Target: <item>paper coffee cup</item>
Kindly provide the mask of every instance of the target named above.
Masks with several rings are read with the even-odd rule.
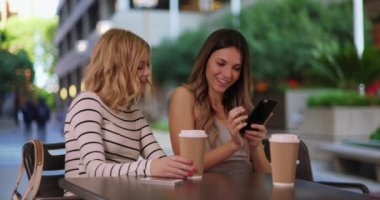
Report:
[[[203,163],[205,147],[205,143],[207,136],[207,135],[204,130],[182,130],[179,135],[180,143],[180,155],[185,158],[189,159],[193,161],[193,165],[197,168],[197,172],[192,176],[187,178],[197,179],[201,179],[203,174]]]
[[[273,185],[277,187],[290,187],[294,186],[296,169],[296,165],[298,154],[298,149],[300,140],[298,139],[297,135],[291,134],[272,134],[269,140],[270,144],[271,165],[272,169],[272,177]]]
[[[271,200],[293,200],[295,196],[295,194],[294,187],[273,187],[272,189]]]

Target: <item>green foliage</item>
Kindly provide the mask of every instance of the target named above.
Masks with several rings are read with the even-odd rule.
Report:
[[[16,78],[16,74],[14,72],[17,66],[17,57],[14,55],[8,52],[3,50],[4,51],[0,51],[0,79],[2,80],[0,84],[0,92],[5,92],[10,91],[10,89],[14,82]]]
[[[373,140],[379,140],[380,142],[380,127],[379,127],[370,135],[370,139]]]
[[[254,69],[255,79],[260,80],[269,80],[273,82],[279,82],[295,76],[299,77],[302,76],[301,69],[310,65],[311,55],[311,51],[314,46],[314,41],[320,38],[322,31],[313,23],[320,13],[318,11],[321,6],[317,4],[310,6],[311,1],[291,1],[288,0],[279,2],[265,1],[260,1],[248,8],[242,10],[241,19],[241,30],[248,38],[251,50]]]
[[[154,129],[167,132],[169,131],[169,127],[168,120],[162,119],[158,121],[154,121],[154,122],[150,124],[152,129]]]
[[[46,104],[50,107],[48,108],[54,109],[56,107],[55,100],[55,94],[47,91],[42,88],[35,87],[36,95],[39,97],[43,97],[41,98],[45,99]]]
[[[318,1],[308,0],[284,0],[282,1],[260,1],[252,6],[242,10],[241,19],[241,30],[248,38],[251,47],[254,69],[254,76],[256,80],[268,80],[273,83],[278,84],[285,80],[294,79],[304,83],[308,83],[308,71],[317,61],[314,54],[323,47],[335,44],[339,46],[344,42],[352,40],[352,21],[343,19],[352,19],[352,2],[348,1],[338,4],[333,4],[325,5]],[[325,48],[323,48],[324,52],[328,53]]]
[[[190,74],[193,63],[198,52],[207,36],[206,32],[202,30],[198,30],[193,32],[187,32],[179,36],[177,40],[173,41],[169,40],[164,41],[159,47],[153,48],[152,53],[153,75],[158,85],[177,85],[181,83],[185,82]]]
[[[35,37],[37,36],[35,35],[37,31],[41,30],[41,26],[42,27],[46,26],[44,20],[38,19],[33,18],[21,19],[17,17],[12,17],[8,19],[5,29],[10,31],[8,31],[8,32],[11,38],[10,39],[10,44],[11,44],[9,49],[12,51],[20,49],[24,49],[28,54],[33,61],[34,59],[34,48],[36,44]]]
[[[35,97],[34,90],[32,90],[31,84],[33,83],[34,77],[33,63],[35,62],[40,64],[45,67],[45,71],[53,73],[57,55],[57,51],[53,41],[58,19],[39,19],[33,18],[23,19],[15,17],[11,17],[7,21],[5,28],[6,29],[0,30],[0,109],[2,106],[2,98],[6,92],[16,92],[20,97],[21,104],[27,99],[33,98]]]
[[[364,106],[375,105],[380,106],[380,97],[372,96],[361,96],[357,93],[352,91],[344,90],[330,90],[332,91],[327,91],[319,95],[314,95],[309,97],[307,103],[309,107],[320,107],[341,106]]]
[[[9,49],[10,45],[11,36],[10,35],[7,30],[3,29],[4,30],[0,30],[0,50],[4,50]]]
[[[255,81],[264,81],[272,85],[272,89],[284,89],[283,84],[292,79],[298,81],[300,85],[313,86],[324,86],[329,85],[340,88],[340,84],[326,84],[325,79],[321,82],[315,76],[319,73],[324,73],[321,61],[321,55],[334,55],[340,49],[345,49],[345,44],[353,41],[352,20],[352,1],[348,0],[326,3],[315,0],[260,0],[250,6],[242,8],[239,18],[240,24],[238,28],[246,38],[250,46],[254,77]],[[196,54],[205,38],[204,33],[209,32],[218,27],[237,27],[234,23],[235,18],[229,14],[215,20],[213,24],[202,27],[201,31],[189,32],[181,36],[177,41],[168,41],[153,50],[153,73],[159,84],[175,84],[184,82],[189,75]],[[367,43],[370,43],[372,34],[369,20],[365,17],[365,24]],[[371,63],[375,63],[375,56],[370,56]],[[369,76],[362,74],[363,78]],[[321,69],[323,72],[315,72]]]
[[[347,44],[337,49],[339,50],[335,52],[324,52],[320,54],[318,59],[319,63],[316,64],[310,74],[310,78],[314,80],[318,80],[321,85],[352,89],[356,89],[361,82],[367,85],[371,83],[376,80],[380,79],[380,50],[375,47],[367,47],[364,51],[361,60],[358,55],[355,47],[351,44]]]
[[[30,80],[32,81],[34,77],[33,76],[33,64],[28,57],[25,51],[20,51],[15,54],[9,52],[5,50],[0,50],[0,93],[4,93],[12,91],[16,86],[21,87],[20,90],[25,90],[25,84],[25,77],[24,70],[29,69],[31,70],[31,76]]]
[[[42,59],[43,61],[46,65],[46,69],[49,73],[50,74],[54,74],[55,72],[55,66],[57,62],[58,52],[58,50],[54,42],[54,38],[56,33],[58,18],[54,18],[46,22],[46,26],[44,30],[41,34],[41,46],[44,50],[42,55]]]
[[[7,32],[7,42],[10,44],[8,48],[10,52],[14,52],[18,51],[22,49],[27,52],[28,55],[31,60],[34,61],[36,56],[36,46],[40,45],[43,49],[41,57],[43,63],[46,64],[47,71],[54,72],[54,68],[53,67],[56,62],[57,50],[53,42],[58,19],[56,18],[50,19],[32,18],[22,19],[15,17],[11,17],[7,22],[5,29]]]

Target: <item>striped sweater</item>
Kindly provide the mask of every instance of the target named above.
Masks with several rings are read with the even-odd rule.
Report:
[[[90,91],[86,91],[79,94],[72,102],[67,114],[64,127],[66,152],[65,161],[65,177],[101,177],[131,175],[142,175],[147,176],[151,175],[150,170],[151,160],[160,158],[166,155],[159,145],[153,135],[146,120],[139,109],[135,108],[128,110],[123,110],[115,111],[110,108],[98,97],[96,93]]]

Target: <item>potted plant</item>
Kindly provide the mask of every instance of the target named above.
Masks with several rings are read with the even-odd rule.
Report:
[[[353,139],[368,140],[371,134],[376,128],[380,126],[380,97],[372,96],[362,96],[356,92],[345,90],[332,90],[319,95],[311,96],[308,100],[308,109],[305,110],[304,117],[305,117],[299,128],[300,132],[311,137],[315,137],[322,141],[329,141],[336,142],[348,139]]]
[[[380,50],[373,47],[366,47],[361,57],[358,56],[356,50],[352,44],[346,44],[339,47],[339,45],[327,51],[319,51],[320,53],[316,54],[317,64],[313,66],[308,73],[310,82],[314,82],[324,87],[335,88],[310,96],[307,101],[307,106],[303,111],[303,118],[297,130],[302,134],[302,137],[310,142],[311,149],[316,149],[321,142],[341,142],[349,140],[369,140],[370,134],[380,126],[380,97],[374,95],[370,96],[365,94],[365,90],[364,86],[368,85],[380,79]],[[325,159],[324,155],[313,155],[318,159]]]

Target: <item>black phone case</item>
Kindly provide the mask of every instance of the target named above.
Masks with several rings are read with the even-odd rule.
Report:
[[[247,120],[247,125],[240,130],[240,134],[244,134],[246,130],[252,130],[251,125],[252,124],[264,124],[268,119],[268,118],[274,110],[275,106],[277,105],[277,101],[276,101],[269,99],[262,99],[257,105],[254,109],[249,116]]]

